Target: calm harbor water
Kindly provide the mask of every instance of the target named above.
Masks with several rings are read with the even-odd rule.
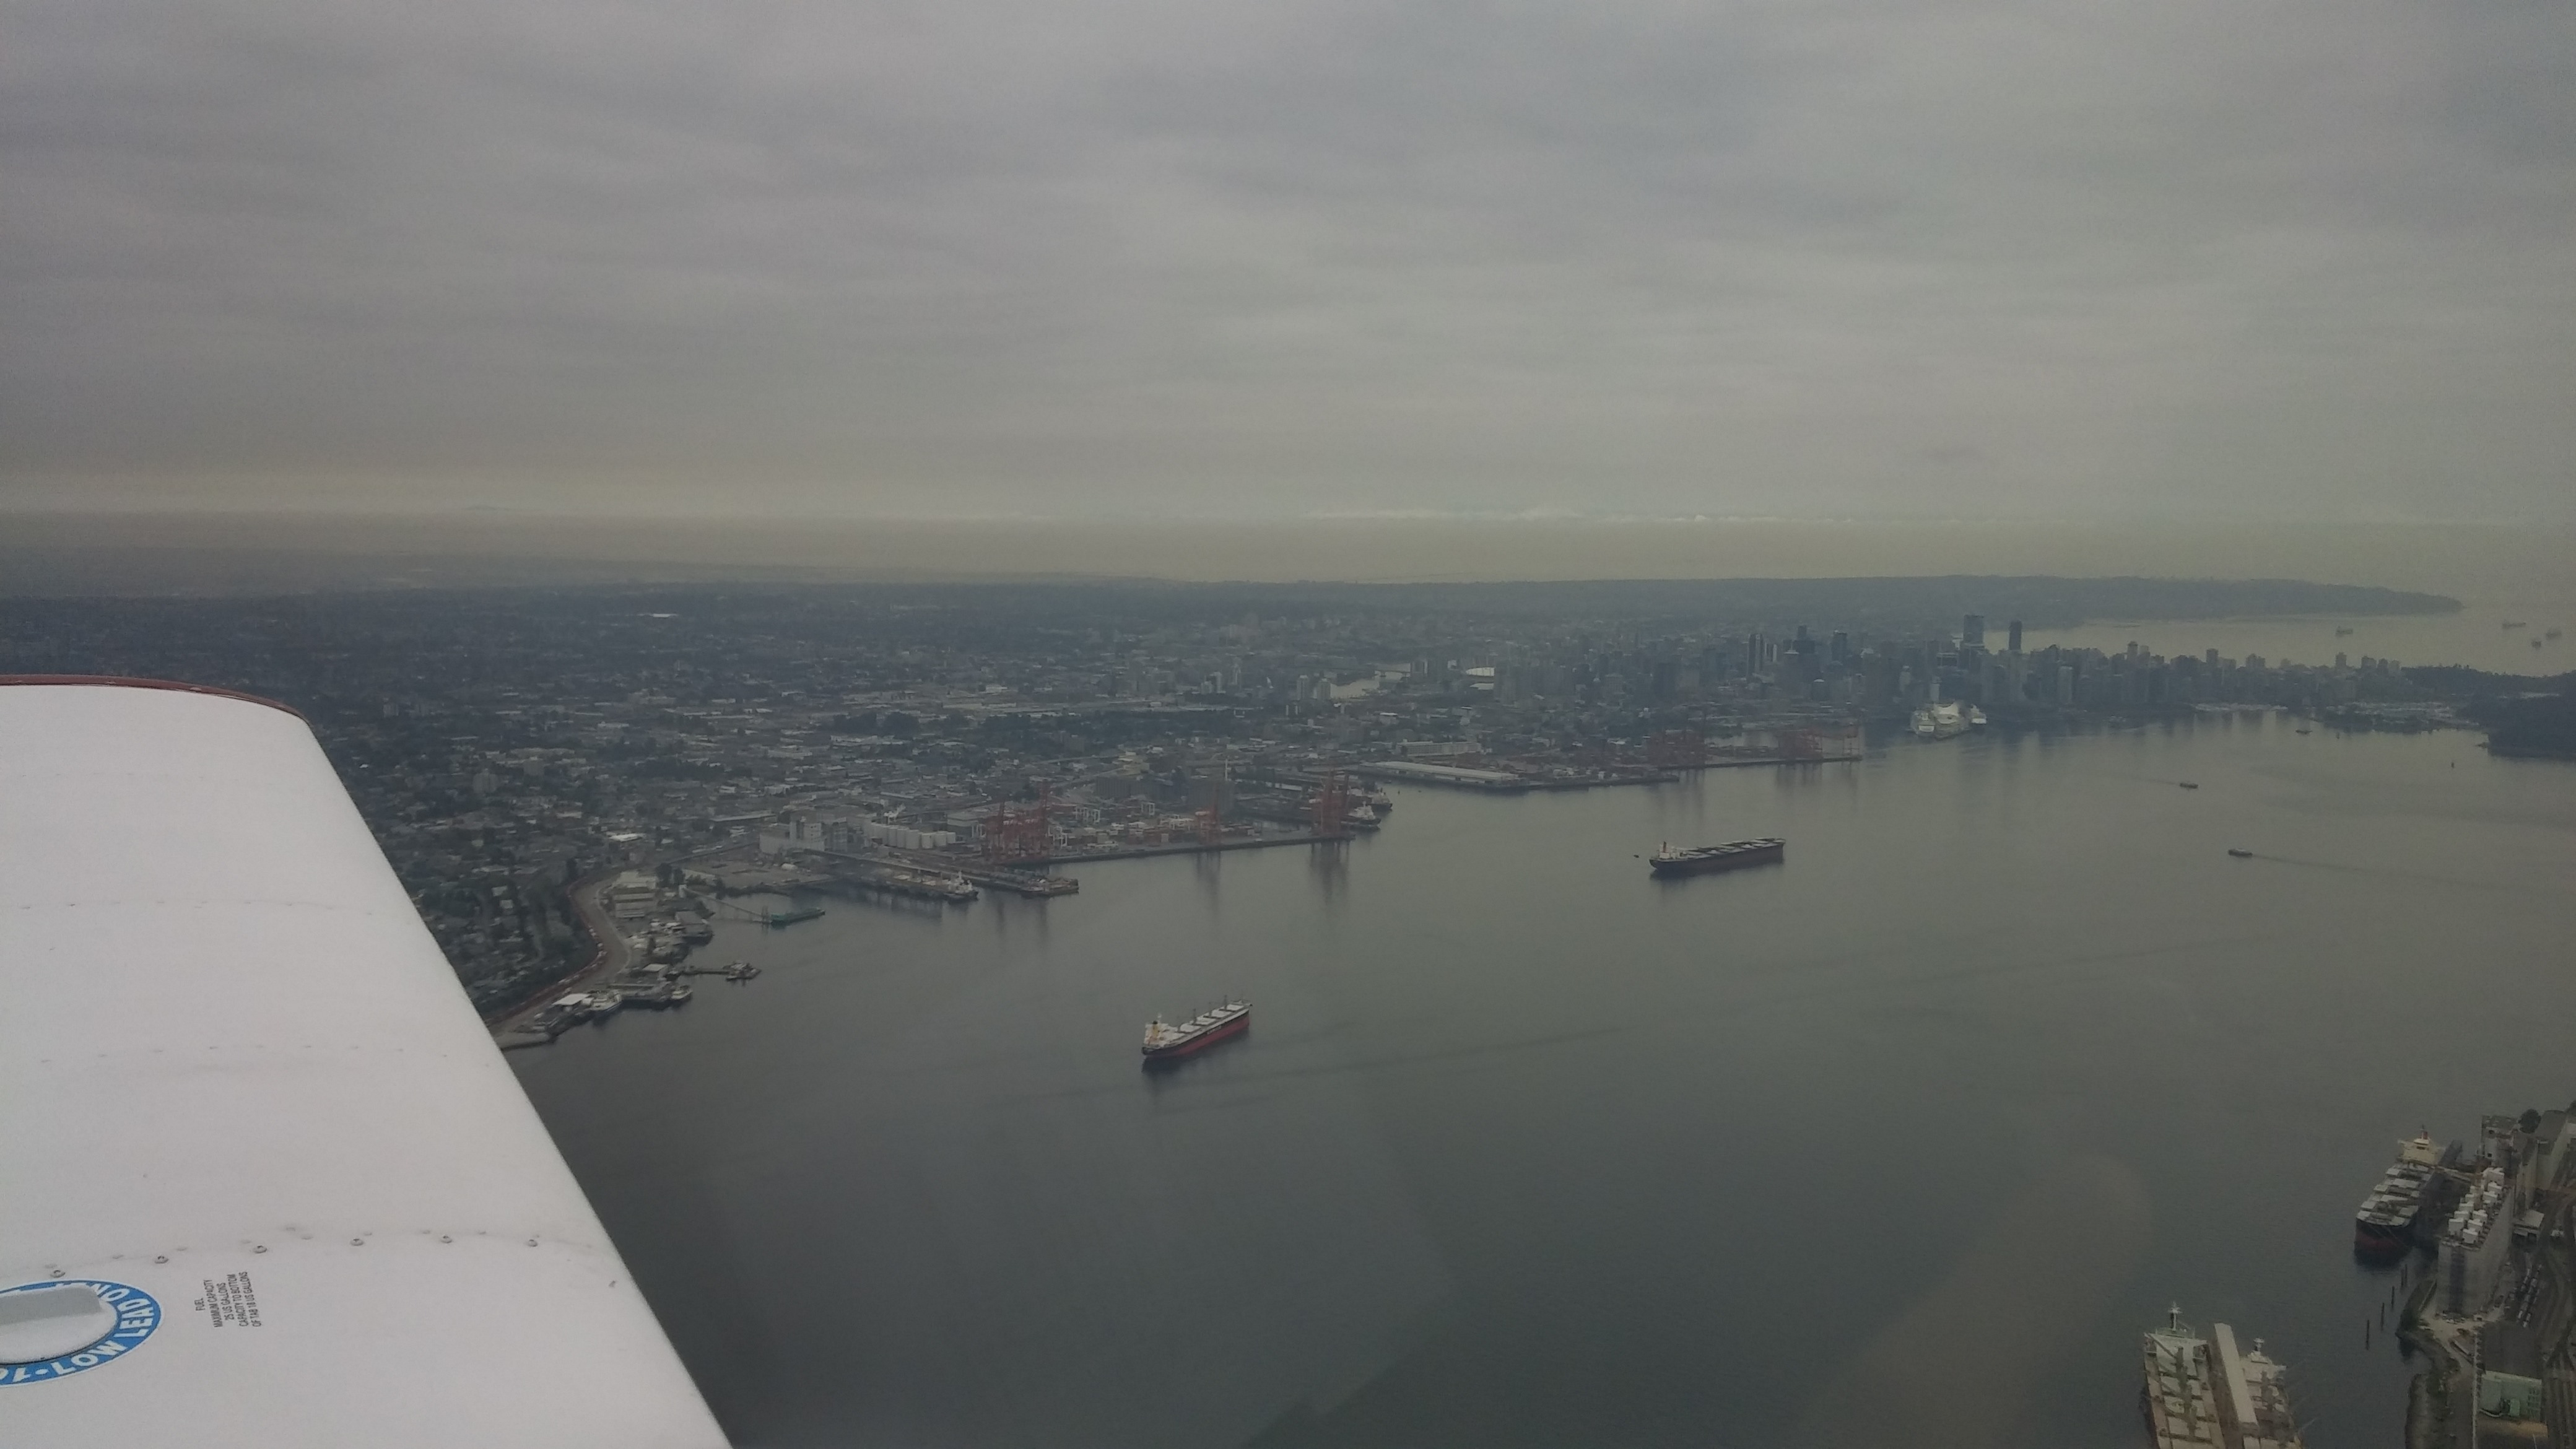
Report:
[[[2350,1261],[2350,1211],[2404,1134],[2575,1098],[2576,766],[2487,759],[2472,735],[2346,736],[2249,715],[2081,736],[1897,741],[1856,765],[1714,772],[1685,785],[1500,799],[1406,790],[1385,832],[1352,845],[1084,866],[1078,897],[941,909],[833,902],[825,919],[777,932],[728,925],[711,950],[768,968],[745,988],[706,982],[685,1012],[623,1016],[511,1059],[737,1444],[1269,1446],[1872,1443],[2135,1444],[2138,1332],[2172,1303],[2268,1340],[2322,1449],[2397,1437],[2406,1375],[2370,1321],[2394,1280]],[[1252,1036],[1166,1075],[1137,1070],[1141,1024],[1233,992],[1257,1003]],[[1638,858],[1661,842],[1787,836],[1784,867],[1658,883]]]

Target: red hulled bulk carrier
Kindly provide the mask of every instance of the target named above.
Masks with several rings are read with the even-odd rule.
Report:
[[[1156,1017],[1147,1025],[1142,1048],[1144,1063],[1149,1067],[1192,1056],[1224,1040],[1244,1034],[1249,1028],[1249,1002],[1234,1000],[1175,1025]]]

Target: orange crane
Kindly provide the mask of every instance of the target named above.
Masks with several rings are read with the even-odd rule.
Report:
[[[1028,809],[1015,813],[1007,801],[1000,803],[987,825],[985,847],[986,860],[997,865],[1046,860],[1052,854],[1051,787],[1042,780],[1037,801]]]

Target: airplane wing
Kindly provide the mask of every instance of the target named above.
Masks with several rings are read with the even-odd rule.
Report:
[[[622,1261],[303,720],[285,707],[215,690],[114,680],[0,677],[0,1445],[153,1445],[455,1449],[504,1445],[698,1449],[725,1441]]]

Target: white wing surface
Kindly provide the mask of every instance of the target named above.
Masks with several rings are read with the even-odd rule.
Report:
[[[12,681],[0,690],[0,1445],[464,1449],[468,1446],[719,1446],[724,1439],[607,1236],[301,718],[242,696],[91,681]]]

